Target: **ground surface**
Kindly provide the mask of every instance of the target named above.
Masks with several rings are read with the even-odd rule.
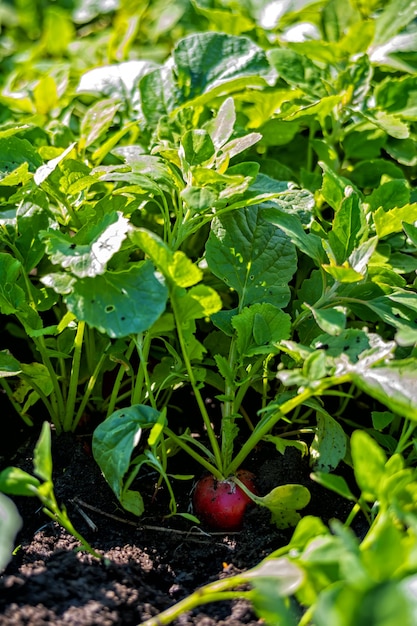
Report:
[[[158,613],[205,583],[254,566],[272,551],[287,543],[292,532],[281,532],[270,524],[268,510],[256,508],[247,513],[243,530],[234,534],[208,534],[177,517],[166,520],[162,514],[167,511],[164,491],[160,490],[152,501],[149,493],[147,515],[137,520],[122,512],[88,450],[85,438],[66,435],[53,440],[54,480],[57,501],[66,506],[73,524],[97,550],[108,558],[107,565],[86,553],[76,552],[77,542],[39,510],[39,501],[29,498],[15,499],[25,523],[17,539],[19,548],[0,580],[0,626],[41,626],[45,624],[87,626],[135,625]],[[246,467],[257,472],[259,493],[265,493],[278,484],[302,483],[311,488],[312,500],[305,512],[319,516],[324,520],[334,517],[344,520],[349,512],[349,505],[310,481],[308,460],[301,458],[297,450],[291,449],[284,457],[266,445],[256,451]],[[175,624],[179,626],[236,626],[262,624],[246,601],[210,604],[183,615]],[[22,444],[12,458],[2,449],[2,466],[13,464],[31,472],[34,436]],[[191,482],[180,482],[179,509],[185,511],[188,505]],[[98,528],[94,532],[88,525],[79,510],[84,512]],[[146,482],[153,487],[154,479],[149,475]]]

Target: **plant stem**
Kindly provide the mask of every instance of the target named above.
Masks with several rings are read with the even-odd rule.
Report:
[[[175,434],[172,430],[167,427],[164,427],[164,431],[167,435],[173,439],[173,441],[195,460],[201,465],[218,480],[223,480],[224,476],[222,472],[214,465],[201,455],[183,440],[180,436]]]
[[[148,360],[151,343],[151,333],[146,333],[144,338],[142,333],[140,333],[135,340],[136,349],[137,349],[140,361],[139,369],[136,376],[136,380],[132,396],[132,404],[137,404],[142,402],[144,398],[143,395],[143,383],[145,383],[145,387],[148,395],[151,406],[155,409],[157,409],[155,398],[153,393],[148,370]]]
[[[205,604],[218,601],[242,598],[250,596],[251,591],[232,591],[233,588],[248,582],[248,579],[242,575],[239,574],[234,576],[210,583],[198,589],[190,595],[164,611],[155,617],[142,622],[142,626],[165,626],[169,624],[183,613]]]
[[[86,388],[81,402],[76,415],[73,421],[73,429],[75,430],[84,412],[86,406],[96,383],[99,374],[102,366],[107,356],[106,350],[101,356],[99,360],[93,373],[90,378]]]
[[[272,415],[266,420],[258,425],[245,442],[239,452],[225,470],[226,475],[234,474],[256,445],[261,441],[264,436],[268,434],[278,421],[285,415],[293,410],[311,397],[323,394],[329,387],[351,381],[350,374],[337,377],[330,377],[324,380],[318,388],[306,388],[294,397],[288,400],[281,405],[276,413]]]
[[[205,425],[218,470],[217,475],[219,472],[223,475],[223,460],[219,445],[217,440],[203,399],[195,379],[194,374],[187,350],[186,343],[182,329],[182,325],[175,298],[175,294],[172,294],[171,299],[172,307],[174,316],[180,345],[186,369],[201,415]]]
[[[78,321],[77,330],[74,342],[74,351],[72,359],[72,364],[65,416],[63,422],[63,428],[65,432],[67,432],[74,429],[74,414],[79,380],[79,376],[84,334],[85,326],[85,321]]]
[[[117,401],[121,383],[126,370],[123,364],[121,364],[115,380],[113,384],[112,391],[107,411],[106,417],[108,417],[114,412],[115,406]],[[135,345],[134,339],[132,339],[129,345],[125,356],[127,361],[131,358]]]

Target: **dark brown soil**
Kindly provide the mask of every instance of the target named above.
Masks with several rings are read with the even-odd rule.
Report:
[[[65,435],[53,440],[54,482],[58,503],[66,506],[73,524],[95,549],[107,557],[105,562],[77,550],[78,543],[43,513],[37,500],[29,498],[14,498],[25,523],[17,539],[18,549],[0,579],[0,625],[109,626],[116,624],[127,626],[139,624],[186,596],[203,584],[254,566],[264,557],[288,542],[292,531],[284,532],[270,524],[268,510],[257,508],[248,511],[242,532],[226,534],[214,534],[194,526],[181,517],[163,518],[167,511],[166,494],[162,488],[154,494],[155,476],[142,477],[143,488],[150,486],[146,495],[147,513],[138,520],[122,511],[89,452],[87,438]],[[344,520],[350,511],[350,504],[310,482],[308,460],[301,458],[298,451],[290,448],[284,456],[267,444],[257,450],[246,466],[258,475],[258,489],[261,494],[280,484],[303,483],[311,489],[312,501],[304,513],[318,515],[325,521],[334,517]],[[262,624],[245,600],[238,601],[210,604],[183,615],[174,623],[178,626],[236,626]],[[12,464],[32,472],[33,445],[36,438],[32,436],[12,457],[3,456],[1,467]],[[177,482],[179,510],[186,512],[190,498],[191,481]],[[95,531],[86,522],[83,513],[94,523]],[[189,461],[178,459],[183,465]]]

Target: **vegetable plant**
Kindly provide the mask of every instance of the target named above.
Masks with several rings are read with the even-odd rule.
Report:
[[[99,62],[97,41],[88,42],[94,52],[91,65],[80,66],[79,55],[44,76],[41,47],[36,51],[33,71],[17,65],[1,95],[5,116],[1,128],[0,305],[7,341],[0,355],[0,383],[12,406],[30,424],[42,404],[56,431],[75,430],[84,419],[94,416],[93,454],[122,506],[138,516],[145,510],[139,481],[144,467],[152,468],[169,493],[169,513],[196,521],[196,515],[178,511],[174,481],[194,478],[195,474],[171,473],[172,457],[181,451],[201,468],[203,485],[211,484],[270,509],[272,520],[283,528],[296,524],[310,497],[306,487],[289,483],[260,496],[241,479],[253,449],[266,442],[282,453],[290,444],[309,454],[313,471],[328,472],[349,459],[348,435],[355,424],[346,417],[350,403],[362,396],[375,404],[375,432],[391,448],[384,427],[400,438],[396,452],[408,451],[411,464],[415,416],[416,206],[414,185],[415,150],[413,110],[415,61],[407,46],[414,37],[414,3],[360,5],[335,1],[319,3],[315,14],[308,1],[277,16],[246,4],[237,23],[232,8],[195,4],[178,19],[182,25],[192,13],[196,24],[211,25],[206,32],[187,32],[163,54],[139,57],[134,34],[125,33],[123,50],[111,38],[107,63]],[[179,389],[188,389],[199,411],[175,424],[173,405]],[[51,58],[59,52],[47,31],[43,42]],[[221,407],[213,420],[206,403],[213,396]],[[14,340],[23,341],[22,354],[15,354]],[[52,11],[49,23],[65,19]],[[307,20],[309,34],[299,35]],[[220,19],[225,29],[212,28]]]

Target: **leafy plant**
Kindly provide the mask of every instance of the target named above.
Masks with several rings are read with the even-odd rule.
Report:
[[[3,493],[18,496],[30,496],[39,498],[43,506],[43,512],[53,520],[56,521],[81,543],[82,548],[98,558],[102,558],[76,530],[73,526],[64,507],[60,508],[55,498],[52,473],[51,442],[50,426],[49,422],[44,422],[40,436],[35,447],[33,463],[34,469],[34,476],[17,467],[7,467],[0,472],[0,489]],[[15,533],[19,528],[17,512],[13,511],[12,504],[8,505],[5,498],[3,511],[9,511],[8,516],[4,520],[2,535],[5,541],[10,540],[10,531],[12,527]]]

